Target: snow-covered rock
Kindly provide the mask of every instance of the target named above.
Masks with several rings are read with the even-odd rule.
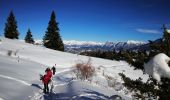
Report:
[[[168,65],[169,60],[170,62],[170,58],[166,55],[163,53],[161,53],[157,55],[152,58],[148,63],[144,64],[145,72],[152,76],[153,76],[153,78],[157,80],[159,82],[161,81],[161,77],[163,77],[170,78],[170,67]]]

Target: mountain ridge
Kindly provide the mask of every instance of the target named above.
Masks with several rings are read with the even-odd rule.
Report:
[[[78,53],[82,52],[86,50],[94,50],[98,49],[106,51],[104,50],[114,50],[112,49],[118,50],[122,49],[126,50],[131,49],[135,47],[141,46],[146,44],[146,42],[138,41],[130,40],[126,42],[120,42],[114,43],[116,42],[110,42],[108,41],[104,43],[99,42],[87,41],[76,41],[72,40],[74,41],[64,41],[65,51],[74,53]]]
[[[112,42],[108,41],[104,43],[105,42],[99,42],[89,41],[85,41],[69,40],[64,40],[63,42],[65,47],[65,51],[68,52],[75,53],[79,53],[83,52],[87,50],[90,51],[97,50],[101,50],[106,51],[115,49],[116,50],[124,49],[125,50],[133,49],[133,48],[142,46],[143,45],[148,44],[145,42],[141,41],[129,40],[125,42]],[[42,40],[35,40],[35,43],[39,45],[42,45],[43,44]],[[23,41],[22,39],[21,41]]]

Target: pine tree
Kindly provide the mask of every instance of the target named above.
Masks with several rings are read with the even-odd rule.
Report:
[[[56,18],[54,10],[51,15],[51,18],[48,24],[47,30],[45,35],[43,39],[43,43],[45,47],[56,50],[63,51],[64,51],[64,46],[63,42],[59,33],[58,23],[56,22]]]
[[[164,24],[162,28],[163,30],[163,37],[159,39],[159,42],[157,39],[157,42],[149,41],[150,42],[150,46],[152,51],[152,56],[153,56],[159,53],[163,53],[162,52],[168,55],[169,57],[170,55],[170,33],[168,31],[166,26]]]
[[[25,37],[25,42],[28,43],[34,44],[34,40],[30,29],[29,28]]]
[[[164,47],[162,51],[168,55],[169,57],[170,55],[170,34],[167,29],[165,25],[163,25],[163,30],[164,30],[163,34],[162,43],[162,47]]]
[[[11,11],[8,18],[7,19],[7,23],[5,23],[5,25],[4,34],[6,38],[14,39],[18,39],[19,33],[17,29],[17,23],[15,19],[15,17],[12,11]]]

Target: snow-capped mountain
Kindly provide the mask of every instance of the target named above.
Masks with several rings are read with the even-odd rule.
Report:
[[[65,45],[81,45],[88,46],[99,45],[103,45],[104,43],[97,42],[89,41],[80,41],[72,40],[68,41],[66,40],[64,41],[63,41]]]
[[[135,47],[140,46],[145,44],[145,42],[137,41],[132,41],[132,40],[125,42],[116,42],[118,43],[110,42],[101,43],[99,42],[83,41],[78,41],[72,40],[70,41],[64,41],[65,49],[65,51],[70,52],[77,53],[87,50],[94,50],[98,49],[103,50],[111,50],[116,49],[114,50],[126,49],[124,50],[130,49]]]
[[[134,41],[130,40],[131,41],[123,42],[119,42],[115,43],[111,42],[106,42],[104,45],[104,47],[111,49],[117,49],[115,50],[124,49],[126,50],[127,49],[133,48],[137,46],[140,46],[145,44],[145,42],[138,41]]]
[[[99,49],[102,50],[113,50],[113,49],[117,50],[124,49],[124,50],[131,49],[137,47],[139,47],[146,44],[145,42],[140,41],[136,41],[130,40],[126,42],[120,42],[114,43],[116,42],[110,42],[108,41],[104,43],[91,41],[83,41],[69,40],[71,41],[66,40],[62,42],[64,42],[64,44],[66,53],[67,52],[75,53],[79,53],[84,51],[86,50],[90,51]],[[35,44],[40,45],[42,45],[42,40],[35,40]]]
[[[139,51],[150,50],[150,43],[145,43],[144,45],[140,45],[130,49],[131,50],[135,51]],[[152,43],[157,44],[158,44],[163,40],[160,38],[158,39],[157,39],[153,41],[152,42]]]

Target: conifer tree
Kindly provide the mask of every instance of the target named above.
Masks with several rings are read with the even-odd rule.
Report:
[[[163,50],[161,50],[169,56],[170,56],[170,34],[167,29],[165,25],[163,25],[163,31],[164,29],[163,33],[162,44]]]
[[[46,33],[44,37],[43,38],[43,43],[45,47],[56,50],[63,51],[64,51],[64,45],[59,32],[58,23],[56,22],[56,18],[54,10],[51,15],[50,21],[49,21]]]
[[[15,17],[12,11],[11,11],[8,18],[7,19],[7,23],[5,23],[4,36],[7,38],[14,39],[18,39],[19,33],[17,29],[17,20],[16,22]]]
[[[161,39],[160,38],[158,42],[148,41],[150,42],[150,46],[152,51],[152,54],[155,54],[153,56],[159,53],[164,53],[168,55],[169,57],[170,55],[170,33],[168,31],[166,26],[164,24],[162,28],[163,30],[163,37]]]
[[[25,42],[28,43],[34,44],[34,40],[30,29],[28,29],[28,30],[25,37]]]

